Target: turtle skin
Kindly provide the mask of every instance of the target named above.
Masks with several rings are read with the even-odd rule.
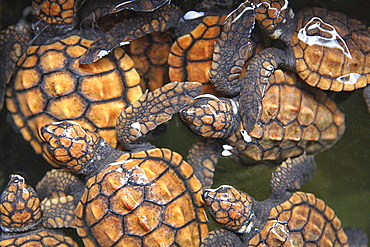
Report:
[[[182,109],[180,116],[190,127],[196,133],[205,137],[225,139],[230,146],[230,151],[237,160],[243,163],[256,163],[268,161],[278,162],[290,157],[295,157],[305,152],[309,154],[315,154],[333,146],[345,132],[344,114],[340,112],[335,103],[328,98],[324,92],[309,86],[298,78],[293,72],[285,72],[281,70],[275,70],[270,79],[270,83],[265,86],[263,95],[258,103],[261,107],[255,106],[256,102],[251,100],[251,104],[242,105],[229,98],[201,97],[191,105]],[[242,121],[242,108],[246,108],[248,115],[252,120],[246,123]],[[254,99],[255,90],[250,90],[249,98]],[[253,109],[259,109],[256,114]]]
[[[176,5],[171,4],[165,5],[151,12],[137,12],[131,17],[122,17],[122,21],[118,16],[118,20],[115,24],[114,20],[112,26],[91,44],[87,52],[82,56],[81,61],[82,64],[88,64],[96,61],[108,54],[115,48],[129,43],[130,41],[150,33],[159,31],[164,32],[172,27],[177,27],[178,22],[182,15],[182,11]]]
[[[238,244],[235,246],[284,246],[288,245],[299,246],[313,245],[314,246],[348,246],[346,234],[343,229],[340,221],[333,210],[322,200],[310,193],[300,192],[289,192],[290,190],[297,189],[305,182],[309,181],[313,175],[315,164],[313,156],[304,156],[293,159],[289,159],[281,164],[273,174],[270,185],[271,193],[270,198],[261,202],[256,201],[246,193],[229,186],[224,185],[216,189],[206,189],[203,195],[206,204],[212,217],[218,222],[225,226],[224,231],[228,230],[235,233],[242,240],[243,244]],[[217,232],[210,236],[217,240]],[[207,238],[202,246],[213,246],[207,244]]]
[[[43,137],[48,141],[50,150],[56,158],[64,163],[65,167],[76,173],[86,177],[86,184],[80,189],[84,190],[76,208],[75,226],[79,235],[86,246],[160,246],[164,244],[168,246],[199,246],[204,237],[208,234],[205,212],[201,195],[202,189],[202,184],[195,175],[191,165],[182,159],[180,155],[168,149],[161,149],[157,148],[144,151],[127,153],[114,149],[95,133],[83,128],[75,123],[64,122],[59,124],[45,126],[42,130]],[[47,185],[47,177],[43,183]]]
[[[263,45],[262,40],[254,30],[255,26],[255,16],[254,11],[248,0],[240,5],[227,16],[223,24],[219,39],[215,43],[211,67],[209,72],[210,76],[210,81],[213,85],[216,91],[228,96],[237,96],[240,91],[240,78],[245,76],[244,75],[246,67],[249,63],[250,58],[262,49]]]
[[[296,71],[303,80],[310,85],[324,90],[339,91],[350,91],[364,87],[370,83],[370,73],[367,69],[369,65],[369,50],[370,32],[364,24],[341,13],[317,7],[308,7],[301,10],[295,16],[287,1],[279,0],[269,1],[271,0],[257,0],[253,2],[256,4],[256,20],[265,32],[273,39],[280,39],[286,43],[287,47],[284,51],[277,51],[271,56],[267,57],[266,62],[271,64],[272,68],[276,68],[277,65],[282,64],[286,65]]]
[[[83,16],[82,23],[87,26],[89,25],[91,26],[98,23],[98,19],[111,14],[116,14],[122,11],[127,10],[131,10],[137,12],[150,12],[155,10],[161,7],[165,4],[169,2],[168,0],[139,0],[128,2],[122,2],[121,0],[107,1],[92,0],[83,3],[79,12],[80,16]]]
[[[133,66],[133,62],[122,48],[117,48],[109,55],[95,63],[84,65],[80,64],[80,58],[96,38],[93,33],[85,32],[76,29],[72,29],[60,36],[48,38],[44,44],[45,37],[52,35],[47,30],[42,32],[33,40],[24,53],[17,61],[9,81],[9,85],[6,91],[6,103],[15,124],[23,136],[33,147],[36,153],[41,154],[51,163],[56,165],[56,163],[48,153],[45,144],[39,136],[39,129],[47,123],[68,119],[76,121],[88,128],[95,130],[114,146],[118,144],[115,131],[116,120],[121,110],[128,106],[142,96],[142,91],[140,87],[140,78]],[[64,10],[59,16],[68,19],[67,14],[76,15],[71,9]],[[52,31],[68,24],[58,24],[46,18],[46,20],[53,23],[50,28],[54,27]],[[45,15],[37,13],[41,24]],[[72,25],[75,20],[71,21],[68,25]],[[49,3],[45,0],[42,4]]]
[[[52,230],[41,227],[43,217],[40,205],[40,201],[34,189],[26,184],[25,179],[19,175],[11,175],[9,183],[1,195],[0,209],[1,213],[1,224],[2,232],[0,238],[0,245],[6,247],[20,247],[32,246],[39,247],[46,246],[77,247],[78,245],[71,238],[63,235]]]

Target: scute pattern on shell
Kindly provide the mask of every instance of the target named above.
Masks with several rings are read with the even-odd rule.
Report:
[[[313,194],[301,192],[295,192],[287,201],[272,208],[265,227],[250,240],[247,246],[278,246],[289,243],[295,246],[303,246],[314,240],[318,246],[347,246],[347,236],[341,227],[341,223],[332,209],[326,206],[323,200],[316,198]]]
[[[46,124],[67,119],[76,121],[86,128],[95,131],[113,146],[117,145],[115,130],[116,120],[120,111],[139,98],[142,94],[139,75],[133,67],[133,62],[126,54],[122,48],[118,48],[111,54],[94,63],[85,65],[79,63],[80,57],[85,53],[92,41],[73,35],[50,44],[38,46],[30,46],[27,50],[26,54],[19,59],[16,70],[13,74],[12,83],[8,89],[6,95],[7,106],[13,117],[15,124],[20,130],[25,140],[29,141],[37,153],[42,153],[49,162],[55,163],[49,154],[43,141],[39,135],[39,130]]]
[[[202,94],[207,93],[217,94],[209,80],[210,76],[209,71],[211,67],[214,45],[221,33],[221,28],[226,16],[206,16],[197,27],[188,34],[186,34],[178,38],[172,45],[168,59],[169,71],[169,76],[171,81],[195,81],[203,83]]]
[[[370,71],[368,68],[370,64],[370,33],[366,26],[359,21],[348,17],[341,13],[327,10],[323,8],[305,8],[297,14],[298,25],[295,32],[292,37],[291,42],[296,59],[296,69],[300,77],[310,85],[324,90],[341,91],[351,91],[358,88],[362,88],[370,83]],[[344,50],[337,48],[330,48],[323,45],[309,45],[299,40],[298,33],[300,29],[304,29],[308,22],[310,26],[306,28],[307,35],[317,35],[328,38],[344,39],[336,41]],[[360,78],[351,80],[350,75],[353,73],[358,73]],[[333,27],[340,37],[327,37],[333,33]],[[312,21],[312,16],[320,18]],[[314,28],[317,22],[320,28]],[[344,53],[348,50],[349,54]]]
[[[30,234],[21,234],[16,237],[0,240],[0,245],[3,247],[22,247],[37,246],[60,247],[78,247],[77,243],[76,243],[69,237],[63,236],[53,232],[49,230],[38,230],[40,231],[35,231]]]
[[[300,155],[305,151],[309,154],[314,154],[332,146],[336,143],[343,134],[345,129],[344,116],[337,107],[336,104],[327,97],[324,92],[308,86],[304,83],[298,80],[296,76],[292,73],[276,70],[272,75],[270,83],[267,87],[261,102],[258,120],[248,133],[253,140],[247,144],[242,134],[243,125],[229,140],[230,145],[237,148],[236,153],[248,162],[249,158],[255,161],[268,160],[283,160],[289,157],[294,157]]]
[[[121,156],[105,170],[87,180],[85,191],[76,210],[76,224],[78,228],[78,234],[83,238],[85,245],[113,246],[115,244],[129,243],[136,247],[151,241],[167,245],[176,244],[180,246],[199,246],[202,240],[208,233],[201,194],[201,182],[194,176],[192,167],[178,154],[166,149],[151,149],[151,150],[135,153],[128,153]]]

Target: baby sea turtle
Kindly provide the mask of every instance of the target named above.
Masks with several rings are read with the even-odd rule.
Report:
[[[343,134],[345,129],[344,114],[340,112],[335,103],[328,98],[325,93],[320,90],[308,86],[293,73],[276,70],[272,75],[269,83],[264,90],[264,94],[259,106],[253,105],[244,105],[229,98],[218,98],[211,96],[202,95],[191,105],[181,110],[181,117],[184,121],[189,123],[190,128],[196,133],[205,137],[226,139],[230,147],[226,149],[247,163],[253,163],[265,161],[282,161],[289,157],[294,157],[303,153],[314,154],[333,146]],[[242,108],[248,111],[249,117],[255,116],[257,120],[249,127],[249,122],[243,122]]]
[[[97,37],[95,33],[75,28],[77,21],[76,4],[74,0],[62,1],[34,0],[32,6],[34,20],[33,29],[25,28],[31,25],[22,19],[16,26],[2,32],[1,40],[15,44],[9,50],[5,50],[6,46],[1,48],[1,54],[7,54],[7,61],[12,60],[14,69],[10,66],[1,68],[4,73],[9,75],[9,86],[6,93],[6,102],[15,124],[22,134],[25,140],[29,141],[37,153],[41,153],[49,162],[53,163],[47,152],[46,147],[39,135],[40,128],[49,122],[71,119],[80,123],[85,127],[96,131],[115,147],[117,143],[115,125],[119,112],[142,96],[139,75],[133,67],[133,63],[122,48],[117,48],[109,55],[95,63],[84,65],[80,64],[80,58]],[[29,38],[33,35],[34,39],[24,39],[25,34]],[[13,59],[13,54],[21,58]]]
[[[256,23],[272,38],[281,40],[286,45],[283,49],[272,47],[267,48],[254,57],[246,73],[248,84],[262,83],[268,79],[272,71],[280,65],[288,67],[296,71],[303,80],[310,85],[324,90],[339,91],[351,91],[358,88],[362,88],[370,83],[370,71],[367,70],[370,53],[370,32],[364,24],[341,13],[327,10],[323,8],[311,7],[304,8],[295,16],[287,0],[255,0]],[[242,89],[241,97],[248,97],[245,93],[251,88],[246,87]]]
[[[78,245],[71,238],[52,230],[42,227],[43,221],[46,220],[43,216],[40,205],[40,201],[34,189],[26,183],[24,178],[19,175],[11,175],[9,183],[1,195],[0,208],[0,219],[1,217],[0,225],[2,230],[0,238],[0,246],[4,247],[39,246],[77,247]]]
[[[273,66],[266,61],[272,57],[268,53],[269,49],[280,50],[276,48],[267,48],[253,56],[250,52],[254,50],[250,37],[254,26],[254,16],[261,14],[257,11],[264,5],[251,6],[242,4],[231,14],[226,19],[219,40],[216,44],[210,74],[210,80],[218,91],[225,95],[236,97],[237,102],[227,103],[214,97],[201,96],[194,105],[182,110],[182,118],[191,124],[191,128],[197,133],[207,137],[220,138],[226,138],[232,152],[248,163],[252,163],[270,160],[281,161],[289,157],[296,157],[305,151],[310,154],[314,154],[334,145],[344,133],[344,116],[332,101],[328,99],[324,93],[304,85],[300,79],[290,72],[282,72],[272,73],[277,66]],[[247,56],[252,57],[244,78],[241,73]]]
[[[86,185],[80,188],[83,192],[76,209],[75,228],[86,246],[199,246],[208,231],[201,193],[203,187],[209,188],[212,182],[199,181],[196,172],[200,171],[200,177],[209,177],[206,172],[201,171],[203,167],[194,168],[178,154],[168,149],[162,148],[156,148],[143,151],[126,153],[113,148],[102,138],[95,133],[83,128],[79,125],[71,122],[65,122],[45,126],[42,130],[42,134],[48,143],[50,151],[56,159],[62,162],[64,167],[81,176],[86,177]],[[193,166],[209,164],[217,156],[213,153],[207,153],[203,162],[198,155],[192,158]],[[38,188],[48,188],[56,177],[48,174],[39,183]],[[42,197],[48,197],[52,193],[46,193]],[[66,187],[77,187],[66,184]]]
[[[341,222],[333,210],[322,200],[310,193],[289,191],[297,189],[313,175],[315,164],[313,156],[304,155],[294,159],[289,159],[281,164],[273,174],[270,185],[271,196],[266,200],[261,202],[256,201],[249,195],[230,186],[223,185],[216,189],[206,189],[203,195],[205,202],[212,217],[219,223],[225,226],[225,229],[220,229],[211,233],[201,246],[226,246],[221,243],[233,242],[233,246],[304,246],[312,245],[317,246],[348,246],[346,233],[341,226]]]

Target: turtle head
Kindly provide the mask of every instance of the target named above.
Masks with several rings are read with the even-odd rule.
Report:
[[[231,99],[222,98],[218,98],[212,95],[201,95],[196,97],[197,101],[187,107],[183,108],[180,113],[182,120],[188,123],[190,127],[195,133],[204,137],[219,138],[227,138],[235,133],[240,123],[240,119],[237,104]]]
[[[295,15],[293,11],[289,6],[289,0],[253,0],[253,4],[255,5],[256,20],[261,28],[273,39],[281,39],[285,42],[289,44],[291,36],[295,30],[296,21],[295,20]]]
[[[81,125],[76,122],[70,121],[63,121],[44,126],[41,130],[41,135],[47,143],[49,152],[54,156],[56,160],[63,163],[63,166],[73,171],[78,173],[84,168],[84,164],[92,159],[94,155],[94,152],[98,146],[101,138],[95,133],[82,127]]]
[[[75,27],[77,20],[76,9],[77,11],[77,0],[32,0],[32,8],[35,19],[33,26],[34,31],[37,33],[44,30],[46,28],[51,29],[54,36],[67,32]]]
[[[203,198],[207,207],[209,212],[215,221],[223,225],[228,229],[236,232],[243,233],[248,233],[252,230],[253,224],[251,219],[255,217],[253,211],[253,207],[255,200],[250,196],[246,193],[238,190],[228,185],[223,185],[216,189],[206,189],[203,194]]]
[[[7,186],[1,195],[0,207],[1,229],[5,232],[21,232],[26,231],[33,228],[38,225],[42,216],[40,204],[40,201],[34,189],[26,184],[25,180],[22,176],[18,175],[11,175],[10,180]]]

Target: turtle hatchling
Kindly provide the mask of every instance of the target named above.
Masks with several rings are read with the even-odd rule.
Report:
[[[333,210],[313,194],[302,192],[288,192],[299,188],[303,183],[309,181],[313,173],[315,165],[313,156],[304,155],[294,159],[289,159],[281,164],[273,174],[270,185],[271,196],[267,200],[260,202],[253,199],[250,195],[231,186],[223,185],[216,189],[206,189],[203,195],[205,202],[212,217],[219,223],[226,227],[210,233],[210,234],[201,246],[205,247],[218,246],[338,246],[349,246],[350,238],[365,234],[360,230],[345,231],[341,226],[341,222]],[[366,247],[366,242],[361,244]],[[231,241],[232,245],[226,245]]]
[[[201,154],[205,157],[204,162],[199,159],[200,155],[192,155],[192,166],[178,154],[168,149],[162,148],[153,148],[138,152],[125,152],[112,148],[103,138],[73,122],[63,122],[42,127],[42,134],[48,144],[49,149],[56,159],[62,162],[64,167],[76,174],[86,178],[86,185],[81,187],[81,193],[75,193],[73,197],[80,197],[76,210],[75,226],[79,235],[86,246],[199,246],[208,233],[207,222],[201,195],[203,188],[210,188],[212,181],[203,168],[196,165],[206,166],[218,156],[214,153]],[[42,198],[52,197],[53,188],[49,186],[55,178],[61,177],[47,174],[40,182],[37,187],[42,191],[50,191],[42,193]],[[70,184],[65,184],[66,188],[77,187]],[[200,181],[198,177],[208,181]],[[199,177],[196,172],[200,173]]]
[[[1,195],[0,202],[0,225],[2,231],[0,237],[0,246],[5,247],[27,247],[31,246],[36,247],[42,247],[46,246],[55,247],[77,247],[78,245],[69,237],[50,229],[43,228],[43,222],[48,220],[43,215],[41,210],[40,201],[34,189],[26,183],[24,178],[19,175],[11,175],[9,183]],[[68,205],[72,200],[65,200],[60,202]]]

